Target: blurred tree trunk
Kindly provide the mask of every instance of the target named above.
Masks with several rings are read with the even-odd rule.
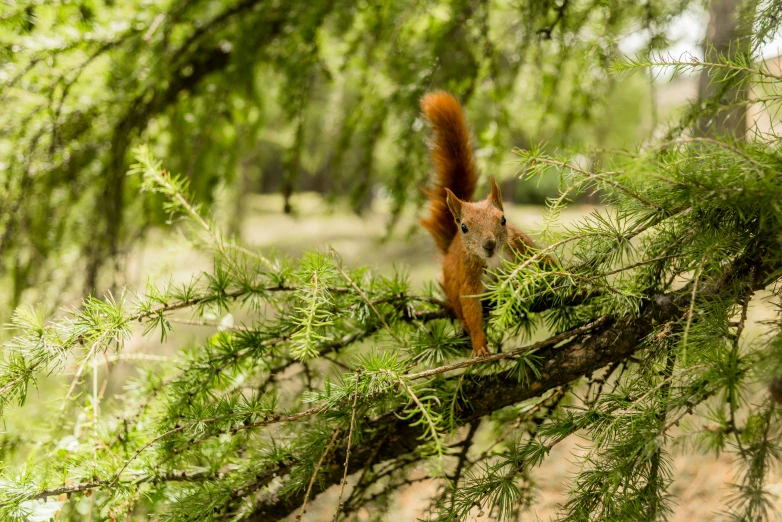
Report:
[[[732,61],[744,56],[750,57],[750,39],[756,4],[754,0],[743,2],[739,0],[713,0],[710,4],[710,17],[704,42],[704,62],[718,62],[724,59]],[[699,80],[698,99],[702,112],[707,104],[729,105],[746,99],[749,93],[748,78],[744,75],[737,75],[727,81],[722,81],[736,72],[710,69],[702,70]],[[701,136],[714,135],[732,136],[743,139],[747,133],[746,110],[745,104],[717,111],[707,110],[699,117],[696,127],[696,133]]]

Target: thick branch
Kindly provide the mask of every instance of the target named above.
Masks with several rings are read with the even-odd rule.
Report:
[[[541,394],[548,390],[571,382],[609,364],[625,359],[636,351],[644,338],[653,331],[654,325],[680,315],[680,307],[675,304],[675,295],[657,295],[645,306],[640,315],[607,322],[594,331],[580,336],[559,347],[551,346],[536,352],[545,362],[541,369],[539,378],[526,385],[513,376],[476,376],[464,383],[462,396],[469,397],[469,404],[459,401],[460,423],[473,422],[500,409]],[[378,462],[395,459],[416,450],[421,443],[424,428],[420,425],[414,426],[392,412],[366,423],[360,446],[353,446],[349,473],[360,471],[364,463],[375,453]],[[250,520],[263,521],[282,519],[303,503],[303,491],[262,499]],[[330,485],[337,484],[343,475],[341,465],[326,465],[326,471],[312,494],[317,494]],[[335,462],[344,461],[346,448],[343,442],[334,452]]]

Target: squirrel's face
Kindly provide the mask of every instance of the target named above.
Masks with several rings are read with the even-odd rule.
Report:
[[[508,241],[508,235],[500,191],[493,178],[491,178],[491,193],[486,199],[478,202],[467,202],[459,200],[451,191],[447,189],[447,204],[458,226],[457,234],[461,234],[462,242],[468,252],[472,254],[487,260],[499,254]]]

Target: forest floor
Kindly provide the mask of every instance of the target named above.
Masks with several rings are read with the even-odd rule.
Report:
[[[281,201],[277,196],[248,195],[239,234],[246,244],[265,250],[273,249],[292,257],[308,250],[334,248],[349,265],[370,265],[380,273],[389,273],[396,267],[407,271],[415,287],[440,278],[437,253],[430,237],[417,226],[414,215],[403,216],[391,236],[386,238],[388,215],[380,204],[361,218],[342,208],[330,209],[316,196],[306,194],[297,196],[295,204],[300,209],[296,217],[281,214]],[[671,521],[715,521],[728,519],[723,510],[736,469],[735,460],[729,455],[703,455],[694,453],[687,444],[687,456],[676,443],[673,449],[673,484],[670,492],[676,499]],[[567,500],[571,476],[579,469],[575,457],[589,447],[589,440],[572,437],[554,447],[542,466],[531,471],[535,492],[533,505],[521,515],[521,520],[548,520],[556,516],[558,507]],[[160,241],[165,233],[157,231],[145,242],[145,246],[132,255],[126,267],[126,281],[132,289],[142,290],[145,282],[139,274],[152,275],[153,280],[171,275],[174,280],[187,280],[197,271],[211,269],[209,258],[185,246],[171,247],[171,241]],[[387,514],[360,512],[360,520],[392,520],[400,522],[413,521],[425,515],[426,499],[436,492],[436,482],[425,481],[400,490],[395,509]],[[542,207],[507,205],[506,214],[510,222],[533,235],[543,226]],[[303,522],[317,522],[331,520],[336,499],[335,487],[311,502]],[[750,309],[749,337],[763,334],[762,321],[774,317],[772,307],[757,298]],[[181,345],[184,338],[199,338],[209,333],[196,327],[183,327],[175,338],[167,343],[169,351]],[[575,205],[564,211],[560,221],[564,224],[575,222],[596,208],[586,205]],[[771,478],[770,489],[782,497],[782,476],[777,473]],[[478,446],[488,446],[492,436],[489,430],[481,429],[477,435]],[[118,371],[128,376],[134,372],[131,364]],[[782,514],[782,502],[777,498],[776,509]],[[473,519],[477,521],[492,520],[484,516]],[[133,343],[146,342],[135,337]],[[425,473],[423,468],[415,473]]]

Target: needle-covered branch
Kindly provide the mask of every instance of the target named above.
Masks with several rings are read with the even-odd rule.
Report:
[[[528,383],[522,382],[514,375],[472,376],[465,380],[461,394],[465,399],[457,404],[460,424],[474,422],[504,408],[542,394],[548,390],[573,382],[613,362],[624,360],[642,346],[644,338],[652,332],[657,323],[674,317],[679,310],[674,301],[674,296],[659,295],[635,318],[622,319],[618,322],[604,321],[588,333],[584,333],[561,346],[548,346],[535,353],[544,362],[540,369],[540,378],[532,380]],[[392,412],[364,424],[362,443],[353,447],[349,473],[360,471],[364,461],[376,452],[375,462],[396,459],[405,454],[414,453],[425,438],[427,426],[413,425]],[[293,493],[263,501],[257,507],[252,520],[276,520],[284,518],[303,502],[301,493]],[[323,474],[321,491],[332,484],[337,484],[341,478],[341,468]],[[343,443],[334,450],[335,459],[341,462],[347,449]]]
[[[327,506],[329,513],[387,507],[393,490],[429,477],[439,487],[427,514],[432,521],[465,521],[479,509],[506,521],[531,502],[535,469],[554,446],[576,433],[585,440],[563,513],[568,519],[631,519],[639,512],[665,514],[672,506],[671,428],[680,426],[684,439],[711,451],[734,453],[742,463],[729,507],[739,518],[761,519],[769,500],[764,477],[779,462],[782,419],[762,387],[782,375],[781,321],[770,323],[771,335],[749,343],[749,296],[762,291],[778,300],[782,266],[781,160],[776,150],[761,144],[681,137],[635,153],[619,154],[613,165],[585,167],[537,149],[522,154],[527,177],[554,167],[562,178],[562,197],[552,202],[542,250],[499,268],[484,297],[491,356],[469,360],[470,345],[436,288],[416,289],[402,273],[376,273],[366,267],[348,267],[332,251],[307,253],[297,260],[262,254],[223,236],[190,196],[188,187],[145,153],[138,171],[147,187],[170,199],[173,210],[197,231],[194,243],[214,256],[214,267],[184,284],[150,284],[141,296],[95,297],[49,321],[30,308],[16,312],[14,340],[5,347],[0,364],[0,402],[7,419],[23,411],[13,408],[34,384],[51,385],[43,376],[73,366],[76,379],[67,379],[62,419],[40,438],[23,472],[12,464],[0,477],[0,518],[12,520],[43,515],[42,498],[70,493],[62,508],[70,513],[86,509],[120,518],[153,512],[174,521],[228,519],[275,520],[306,509],[318,494],[338,484],[338,505]],[[133,342],[151,357],[133,359],[141,367],[114,400],[102,398],[100,411],[81,390],[80,379],[97,369],[86,362],[105,355],[108,363],[128,359],[127,340],[140,331],[148,336]],[[569,226],[553,226],[571,195],[598,189],[609,204]],[[177,353],[154,354],[160,342],[197,325],[197,338]],[[21,436],[11,442],[29,448],[34,442]],[[460,446],[467,423],[475,432]],[[498,435],[485,445],[484,430]]]

